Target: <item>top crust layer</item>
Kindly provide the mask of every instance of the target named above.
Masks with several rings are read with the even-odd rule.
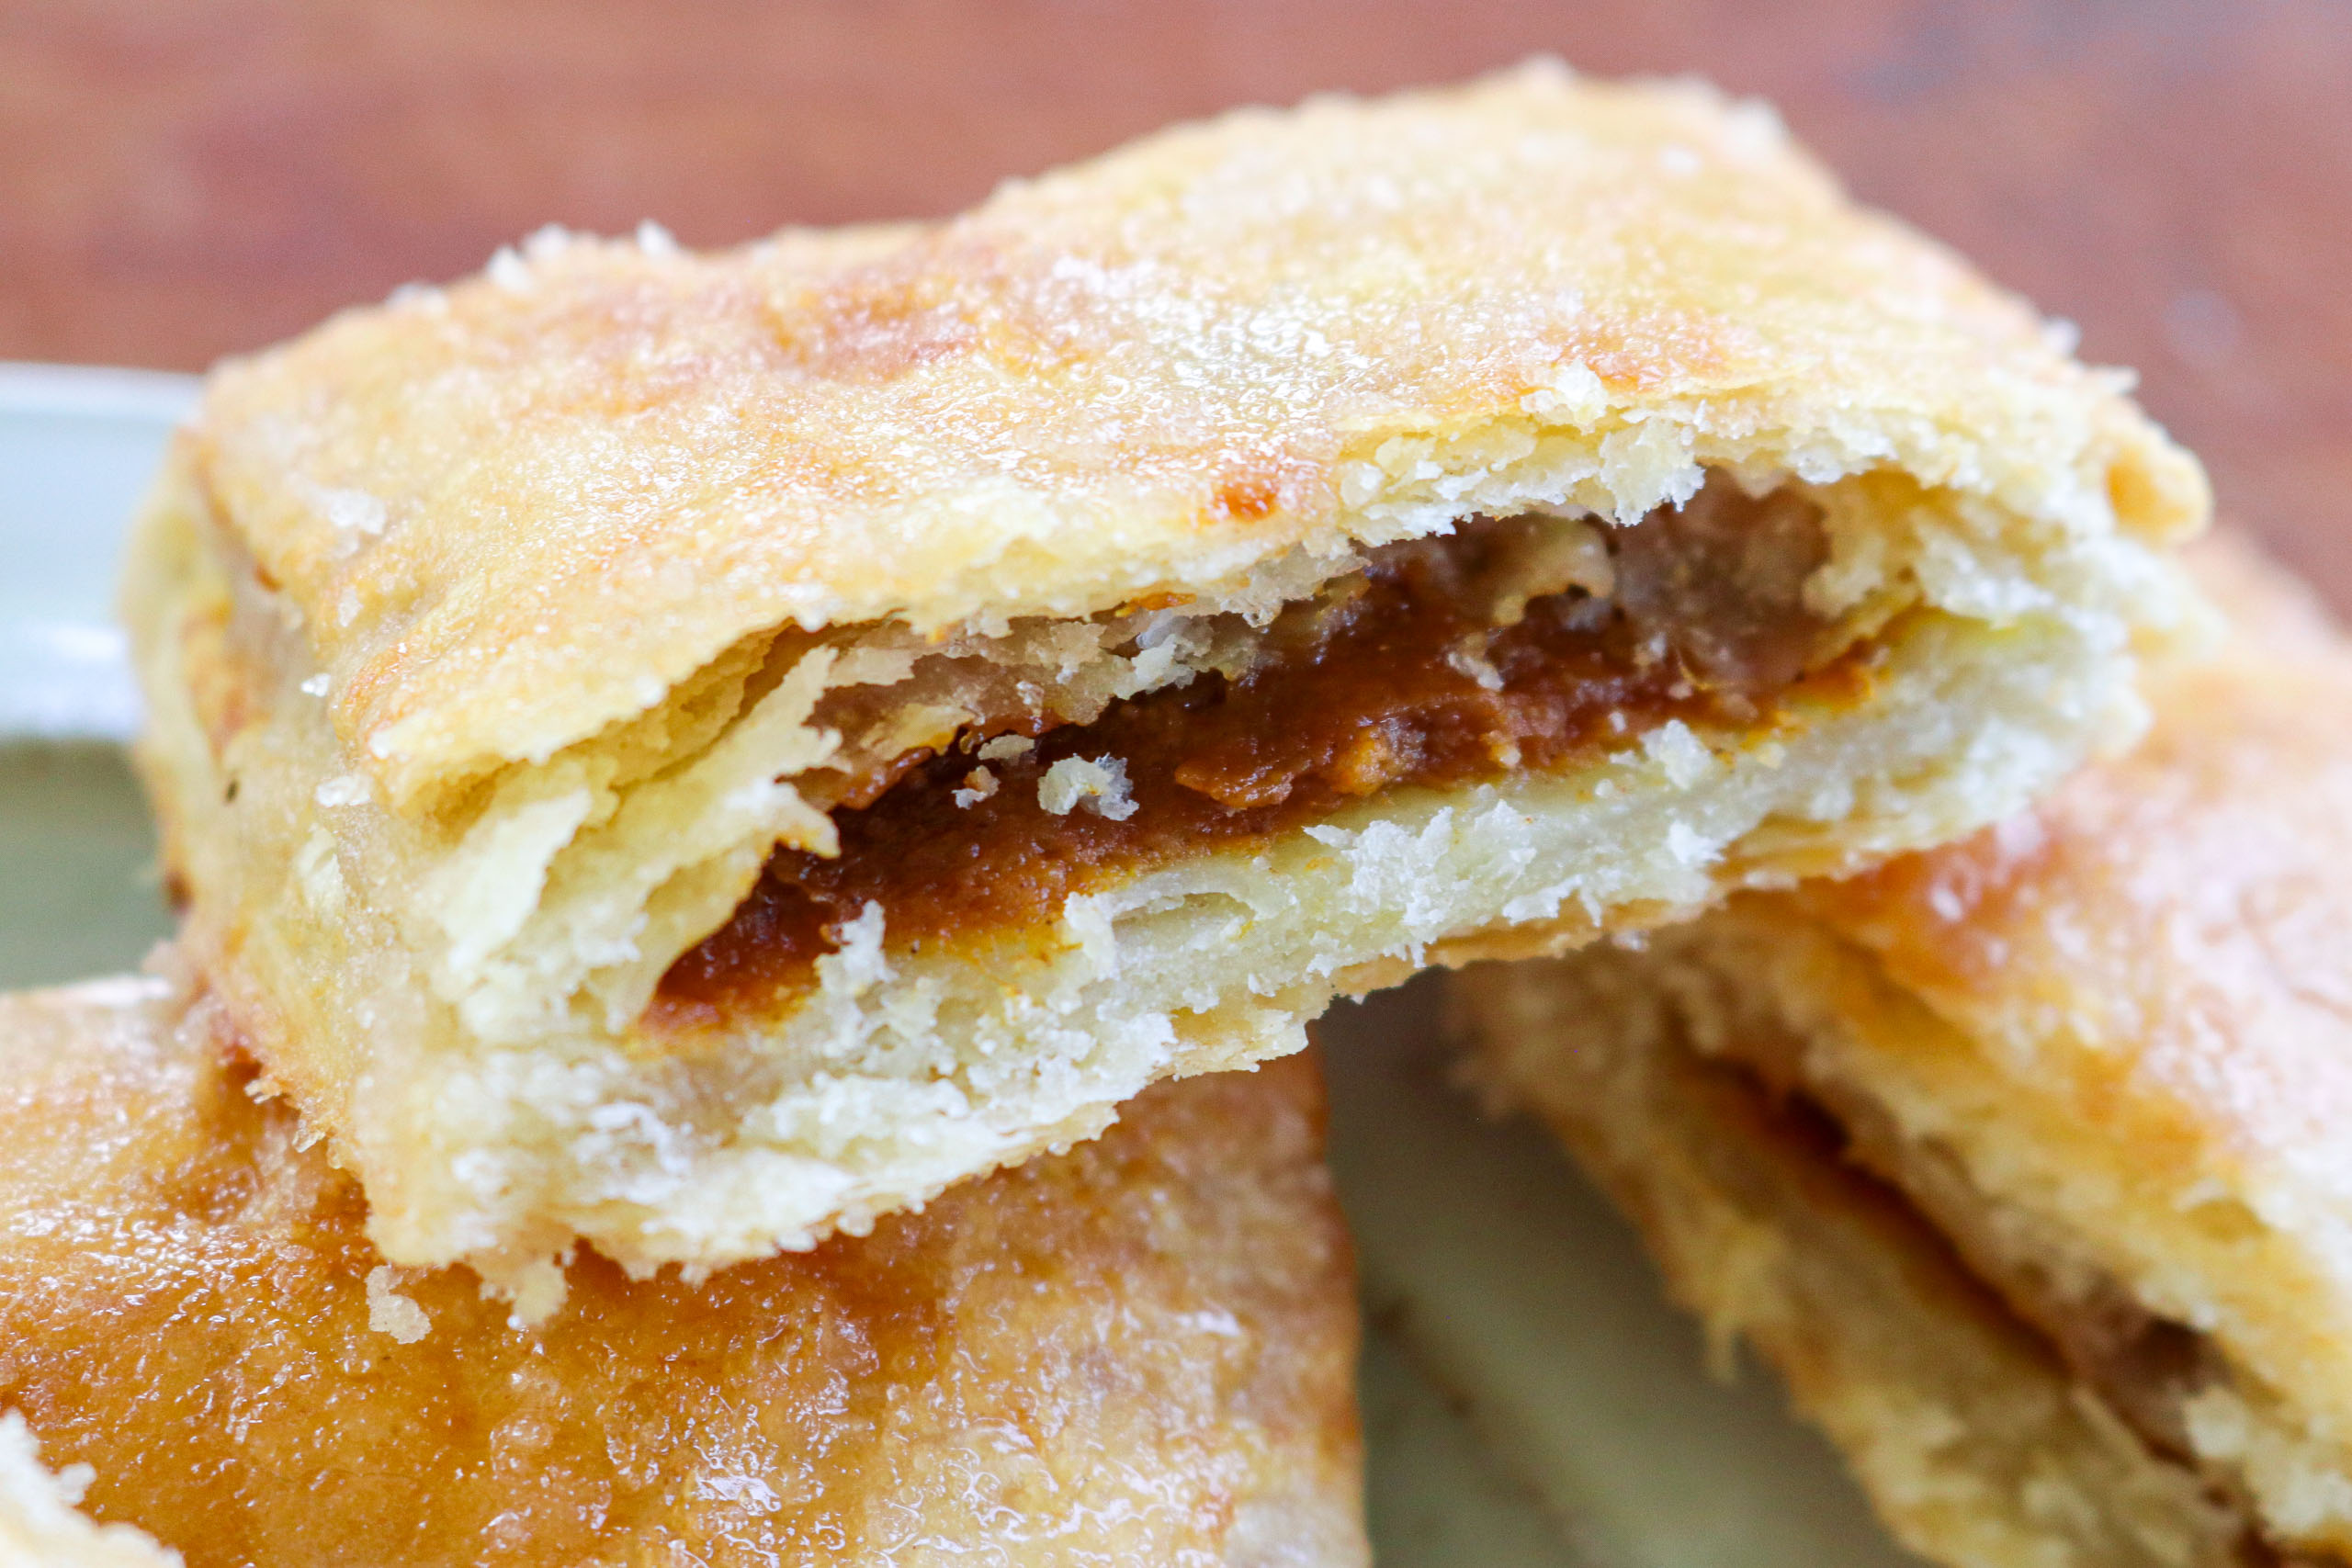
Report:
[[[1910,231],[1852,207],[1763,110],[1689,85],[1600,85],[1541,64],[1454,90],[1229,115],[1000,192],[967,216],[938,226],[789,233],[714,256],[546,234],[469,282],[347,313],[289,346],[221,367],[181,455],[216,514],[285,597],[331,690],[335,731],[394,811],[413,812],[508,762],[537,761],[662,702],[672,686],[753,633],[895,619],[922,632],[1159,603],[1233,601],[1284,558],[1329,558],[1544,496],[1627,521],[1696,491],[1703,465],[1818,480],[1890,468],[2044,528],[2170,536],[2202,515],[2202,479],[2102,374],[2075,365],[2032,313]]]

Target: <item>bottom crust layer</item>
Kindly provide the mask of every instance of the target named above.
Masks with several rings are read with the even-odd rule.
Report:
[[[1793,1404],[1840,1448],[1881,1517],[1903,1544],[1936,1561],[1967,1567],[2240,1568],[2279,1561],[2236,1508],[2212,1495],[2193,1470],[2150,1447],[2105,1401],[2072,1376],[2055,1348],[1965,1268],[1939,1232],[1893,1190],[1843,1159],[1837,1127],[1804,1101],[1781,1100],[1736,1064],[1702,1056],[1679,1036],[1665,1010],[1643,1006],[1638,974],[1618,972],[1606,953],[1579,957],[1576,1004],[1527,966],[1485,966],[1453,977],[1455,1001],[1479,1044],[1470,1072],[1497,1105],[1533,1111],[1634,1221],[1679,1302],[1703,1317],[1718,1343],[1746,1342],[1785,1379]],[[1563,1028],[1564,1017],[1594,1020],[1595,1028]]]

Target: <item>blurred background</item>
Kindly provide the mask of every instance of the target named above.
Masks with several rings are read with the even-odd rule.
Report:
[[[1695,72],[1768,98],[1860,192],[1962,247],[2002,280],[2081,326],[2086,355],[2139,368],[2151,409],[2210,460],[2226,507],[2352,610],[2352,533],[2339,523],[2352,471],[2352,8],[2340,0],[1815,0],[1773,5],[1715,0],[9,0],[0,6],[0,356],[185,368],[294,333],[337,306],[478,268],[495,246],[547,221],[616,233],[650,216],[691,243],[729,243],[783,224],[946,213],[1002,178],[1093,152],[1172,118],[1329,89],[1374,90],[1465,74],[1544,51],[1595,73]]]

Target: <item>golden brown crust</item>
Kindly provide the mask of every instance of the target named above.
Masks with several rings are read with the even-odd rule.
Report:
[[[93,1463],[90,1512],[143,1527],[193,1562],[472,1562],[492,1542],[504,1561],[564,1562],[741,1552],[776,1562],[928,1561],[934,1547],[1022,1562],[1123,1560],[1361,1563],[1349,1254],[1320,1159],[1319,1086],[1306,1060],[1154,1090],[1100,1142],[952,1191],[922,1213],[688,1286],[673,1275],[634,1284],[593,1255],[573,1265],[569,1307],[533,1331],[512,1330],[465,1273],[379,1272],[354,1187],[297,1142],[291,1116],[258,1104],[158,982],[119,981],[1,1001],[0,1404],[25,1412],[51,1464]]]
[[[1825,1106],[1843,1125],[1854,1156],[1898,1185],[1988,1282],[2064,1353],[2074,1376],[2148,1440],[2191,1458],[2209,1485],[2241,1503],[2268,1542],[2285,1553],[2352,1551],[2352,1170],[2343,1134],[2352,1110],[2352,648],[2315,613],[2306,593],[2240,551],[2208,552],[2195,565],[2231,622],[2216,646],[2151,672],[2154,728],[2136,752],[2088,768],[2038,807],[1964,841],[1845,881],[1741,898],[1623,963],[1699,1043]]]
[[[667,688],[753,633],[897,617],[918,628],[1226,594],[1256,564],[1429,529],[1479,506],[1478,483],[1549,463],[1551,488],[1629,521],[1682,487],[1693,460],[1822,477],[1891,467],[2040,526],[2176,533],[2202,515],[2202,479],[2132,408],[2049,344],[2032,314],[1907,231],[1851,206],[1765,112],[1688,85],[1595,84],[1536,66],[1454,90],[1227,116],[1004,190],[940,227],[786,235],[712,257],[551,238],[458,288],[348,313],[291,346],[221,369],[196,429],[201,488],[296,609],[350,752],[401,808],[505,760],[542,758],[656,702]]]
[[[2352,1446],[2341,1438],[2352,1408],[2352,1175],[2342,1137],[2352,1112],[2352,650],[2299,589],[2239,552],[2202,563],[2233,629],[2214,656],[2165,671],[2153,684],[2157,725],[2131,757],[2086,772],[2035,812],[1944,851],[1798,897],[1804,915],[1937,1023],[1937,1033],[1860,1024],[1856,1056],[1818,1060],[1845,1093],[1888,1105],[1906,1145],[1924,1135],[1913,1101],[1925,1092],[1967,1107],[1942,1134],[1984,1201],[2021,1214],[1988,1261],[2052,1278],[2044,1312],[2083,1317],[2087,1299],[2112,1292],[2146,1319],[2193,1327],[2209,1364],[2152,1415],[2261,1507],[2274,1534],[2303,1548],[2352,1551]],[[2098,1355],[2098,1334],[2075,1328],[2083,1355]],[[1949,1038],[1971,1042],[1964,1057],[1947,1058]]]
[[[2243,1173],[2295,1148],[2322,1149],[2352,1117],[2352,655],[2337,638],[2298,640],[2300,604],[2261,600],[2259,639],[2164,676],[2154,694],[2158,722],[2133,755],[2086,772],[2037,810],[1935,854],[1906,858],[1853,880],[1808,887],[1798,900],[1814,919],[1868,952],[1891,981],[1983,1041],[2031,1041],[2041,1087],[2085,1138],[2136,1146],[2162,1164],[2169,1149]],[[2338,1201],[2352,1202],[2352,1169],[2323,1175]]]

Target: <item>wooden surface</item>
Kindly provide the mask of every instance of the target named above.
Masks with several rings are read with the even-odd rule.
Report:
[[[337,305],[478,267],[495,245],[548,220],[613,232],[652,216],[692,243],[732,241],[779,224],[946,212],[999,179],[1096,150],[1167,120],[1233,104],[1453,77],[1543,51],[1595,72],[1696,71],[1769,98],[1866,196],[1962,246],[1996,276],[2081,325],[2088,355],[2139,367],[2151,408],[2209,458],[2225,505],[2352,609],[2352,9],[2341,0],[1818,0],[1768,6],[1734,0],[0,0],[0,356],[187,367],[294,332]]]

